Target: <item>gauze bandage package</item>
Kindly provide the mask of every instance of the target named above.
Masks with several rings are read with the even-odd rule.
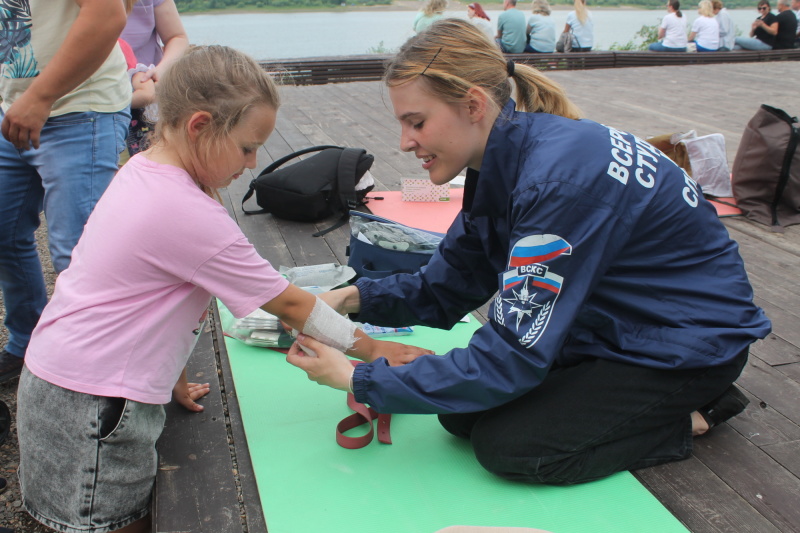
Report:
[[[289,348],[295,340],[283,327],[277,317],[259,308],[245,317],[237,319],[228,313],[222,314],[222,324],[224,333],[249,345],[272,348]]]
[[[287,348],[291,346],[297,334],[295,329],[291,334],[286,331],[277,317],[259,308],[245,317],[237,319],[227,314],[223,317],[222,324],[224,333],[249,345],[273,348]],[[356,324],[339,314],[317,297],[310,316],[306,320],[303,332],[325,344],[344,352],[352,348],[355,341]]]

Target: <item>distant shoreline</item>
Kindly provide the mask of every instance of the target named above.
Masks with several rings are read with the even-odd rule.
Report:
[[[279,13],[331,12],[332,13],[382,11],[412,12],[420,10],[424,3],[420,0],[395,0],[392,4],[367,6],[363,5],[354,5],[331,7],[282,8],[270,7],[259,8],[247,7],[239,9],[235,8],[180,12],[181,16],[217,14]],[[646,6],[592,6],[590,11],[602,11],[628,9],[635,10],[651,10]],[[447,11],[452,12],[461,10],[465,11],[469,2],[450,0]],[[480,2],[487,11],[495,11],[502,10],[503,2]],[[569,11],[574,8],[570,5],[551,5],[551,9],[555,11]],[[530,5],[526,2],[518,4],[518,8],[524,12],[530,11]],[[652,8],[653,11],[664,10],[664,7]]]

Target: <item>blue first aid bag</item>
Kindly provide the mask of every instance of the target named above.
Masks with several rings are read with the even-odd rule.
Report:
[[[416,273],[429,262],[444,236],[443,234],[410,227],[388,219],[356,211],[350,211],[350,243],[347,249],[348,265],[354,269],[359,276],[376,279],[399,273]]]

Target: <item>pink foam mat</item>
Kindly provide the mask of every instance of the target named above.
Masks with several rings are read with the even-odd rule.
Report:
[[[442,233],[446,232],[457,215],[461,208],[463,199],[463,188],[450,188],[450,202],[410,202],[402,201],[400,191],[386,191],[374,192],[370,194],[371,199],[368,204],[369,209],[376,215],[410,226]],[[735,198],[729,197],[708,199],[715,208],[719,217],[741,216],[743,212],[735,206],[736,202]],[[377,197],[383,198],[383,200],[373,199]]]
[[[463,188],[450,188],[450,202],[412,202],[402,201],[400,191],[385,191],[373,192],[369,195],[371,199],[367,206],[374,214],[409,226],[442,233],[446,232],[461,209],[463,197]],[[383,200],[373,199],[377,197],[383,198]]]
[[[737,201],[732,197],[722,197],[713,199],[709,198],[709,200],[715,208],[719,217],[739,216],[743,214],[741,210],[737,207],[735,207]]]

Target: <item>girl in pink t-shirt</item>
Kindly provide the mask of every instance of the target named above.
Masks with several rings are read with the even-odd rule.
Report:
[[[209,384],[188,383],[184,367],[202,327],[212,295],[217,296],[236,317],[242,317],[261,307],[295,329],[368,362],[382,355],[392,364],[403,364],[428,351],[399,344],[372,340],[312,294],[288,283],[267,261],[260,257],[218,200],[216,191],[256,166],[256,154],[274,128],[279,99],[272,79],[250,58],[226,46],[195,47],[173,65],[157,86],[160,116],[153,145],[127,162],[96,206],[75,249],[70,267],[60,275],[56,289],[32,336],[19,385],[17,423],[20,446],[20,480],[26,510],[43,524],[65,532],[145,531],[157,461],[155,445],[165,422],[162,404],[173,399],[191,411],[203,410],[196,401],[209,392]]]

